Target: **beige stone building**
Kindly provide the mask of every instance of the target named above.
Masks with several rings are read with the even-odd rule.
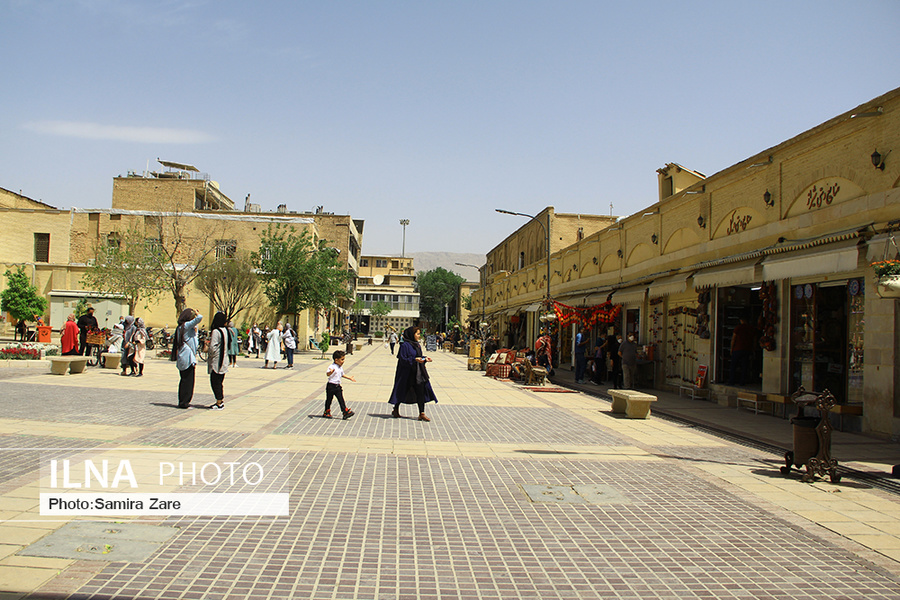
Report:
[[[58,329],[83,296],[98,308],[95,313],[101,326],[110,326],[129,311],[125,299],[117,294],[104,294],[85,288],[82,278],[92,261],[108,246],[120,243],[127,230],[135,228],[142,230],[147,244],[168,243],[180,231],[182,247],[202,250],[219,259],[260,250],[260,235],[271,226],[282,225],[308,232],[315,241],[322,240],[339,251],[342,264],[353,276],[348,287],[348,300],[327,313],[310,311],[288,318],[295,323],[302,349],[309,338],[318,339],[325,329],[340,330],[345,326],[355,292],[355,283],[364,221],[320,211],[313,213],[290,213],[283,209],[275,213],[263,213],[248,202],[244,211],[233,211],[233,203],[207,178],[191,178],[196,169],[188,165],[161,161],[166,167],[178,166],[181,170],[115,178],[111,209],[58,209],[5,190],[0,191],[0,212],[5,226],[0,231],[0,269],[22,265],[40,291],[49,301],[49,324]],[[141,304],[135,311],[151,327],[173,326],[177,319],[172,292],[163,292],[150,302]],[[261,291],[250,308],[237,317],[238,324],[248,323],[272,324],[284,315],[275,315]],[[211,302],[193,287],[188,290],[187,303],[205,315],[213,313]]]
[[[900,436],[898,300],[881,297],[871,262],[898,255],[893,239],[900,222],[900,160],[890,153],[900,145],[900,90],[894,90],[708,177],[671,162],[658,171],[659,197],[645,209],[596,230],[561,248],[550,248],[550,294],[564,317],[575,311],[589,318],[608,297],[621,311],[612,323],[593,324],[593,337],[602,328],[636,333],[641,344],[652,348],[653,360],[643,365],[644,386],[673,390],[694,380],[701,366],[708,369],[710,395],[719,402],[734,405],[739,391],[788,395],[802,385],[809,390],[830,390],[848,413],[846,427],[884,436]],[[523,226],[490,253],[482,274],[487,288],[473,295],[473,314],[478,314],[482,297],[495,332],[530,346],[540,323],[557,323],[541,309],[548,263],[541,253],[541,233],[533,221]],[[731,336],[743,316],[756,330],[747,370],[737,369],[732,383]],[[571,365],[573,325],[558,330],[559,362]]]
[[[398,332],[419,323],[419,295],[415,287],[415,275],[413,258],[409,257],[362,255],[360,260],[357,296],[361,301],[362,305],[361,333],[387,332],[390,328]],[[377,302],[384,302],[391,306],[391,313],[382,317],[370,316],[370,310]]]

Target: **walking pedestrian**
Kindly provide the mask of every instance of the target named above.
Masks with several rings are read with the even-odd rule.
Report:
[[[622,334],[617,332],[614,337],[608,340],[609,346],[608,351],[612,364],[612,371],[610,381],[612,387],[617,389],[621,387],[622,379],[622,361],[619,352],[619,348],[623,340]]]
[[[131,360],[131,375],[141,377],[143,374],[146,350],[146,343],[149,337],[142,318],[137,318],[134,323],[131,341],[133,352]],[[137,366],[138,372],[134,373]]]
[[[592,382],[596,384],[601,384],[605,382],[607,375],[607,354],[608,344],[607,333],[601,330],[595,343],[593,361],[593,367]]]
[[[277,326],[268,333],[267,340],[267,344],[265,354],[265,363],[263,368],[267,368],[270,361],[273,363],[272,369],[277,369],[277,363],[281,358],[281,335],[283,328],[282,322],[278,322]]]
[[[347,407],[343,394],[341,382],[342,378],[345,378],[355,382],[356,380],[351,376],[345,374],[343,368],[346,355],[344,351],[338,350],[333,353],[333,363],[326,372],[328,379],[326,386],[326,393],[325,408],[323,418],[331,418],[331,406],[333,398],[337,398],[341,411],[343,420],[350,419],[355,413]]]
[[[426,367],[426,363],[433,362],[431,358],[423,355],[420,342],[421,338],[421,330],[417,327],[410,327],[403,332],[403,336],[398,353],[398,359],[393,388],[389,403],[393,405],[392,417],[397,418],[401,416],[399,410],[400,404],[418,404],[419,414],[418,420],[426,422],[432,420],[425,415],[425,403],[438,401],[432,389]]]
[[[229,332],[228,354],[229,366],[237,368],[236,359],[240,351],[238,331],[233,322],[229,321],[227,325]]]
[[[294,354],[297,344],[296,336],[290,324],[285,324],[282,336],[284,344],[286,358],[287,364],[285,368],[289,369],[293,369],[293,360]]]
[[[254,323],[248,333],[249,340],[248,341],[248,354],[251,352],[255,352],[255,356],[258,360],[262,342],[262,334],[256,323]]]
[[[130,374],[127,371],[130,365],[132,374],[134,372],[134,368],[131,362],[131,358],[134,351],[131,342],[131,338],[134,332],[134,317],[130,315],[126,315],[123,321],[124,326],[122,347],[120,360],[121,376],[126,376]]]
[[[584,384],[584,375],[586,370],[587,360],[586,350],[590,340],[586,327],[582,325],[578,334],[576,335],[574,352],[575,360],[575,384]]]
[[[174,337],[171,359],[175,361],[180,374],[178,397],[178,407],[182,409],[190,408],[194,389],[198,347],[197,338],[197,326],[201,321],[203,317],[191,308],[185,308],[178,319],[178,324]]]
[[[214,315],[211,325],[209,347],[207,355],[207,363],[211,386],[216,402],[208,408],[215,410],[224,410],[224,397],[223,382],[230,365],[224,360],[228,353],[233,335],[224,312],[219,311]]]
[[[395,346],[398,341],[398,337],[396,331],[392,330],[389,335],[388,340],[390,346],[391,354],[394,355]]]

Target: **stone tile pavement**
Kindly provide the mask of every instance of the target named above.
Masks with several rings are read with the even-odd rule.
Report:
[[[432,423],[413,420],[414,407],[404,407],[405,419],[392,419],[388,403],[395,361],[380,345],[350,355],[345,366],[358,382],[345,382],[345,395],[357,415],[348,421],[322,419],[326,362],[311,354],[297,357],[295,370],[261,370],[261,361],[244,359],[225,377],[226,411],[174,409],[177,374],[170,362],[149,361],[143,378],[121,378],[111,371],[89,369],[85,374],[59,377],[40,369],[0,370],[0,600],[11,598],[639,598],[900,598],[900,504],[896,496],[855,481],[805,483],[780,475],[781,456],[717,437],[684,422],[663,419],[631,420],[609,414],[606,400],[585,394],[534,392],[466,370],[464,357],[438,352],[429,368],[440,403],[426,408]],[[113,456],[141,450],[191,457],[214,455],[237,461],[277,448],[288,455],[286,470],[267,489],[290,493],[289,517],[146,517],[105,519],[110,528],[139,523],[173,529],[175,533],[140,561],[103,560],[102,553],[86,553],[86,559],[29,556],[28,548],[81,518],[40,517],[41,459]],[[706,419],[760,422],[765,417],[732,410]],[[198,372],[195,403],[212,404],[207,378]]]

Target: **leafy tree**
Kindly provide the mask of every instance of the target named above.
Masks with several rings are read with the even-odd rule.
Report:
[[[279,224],[268,226],[267,231],[261,236],[260,251],[253,254],[253,261],[258,270],[259,277],[263,284],[264,291],[272,306],[281,314],[298,314],[306,309],[328,309],[341,299],[345,299],[350,295],[347,284],[351,276],[338,259],[338,252],[327,246],[327,241],[321,240],[317,244],[306,229],[297,234],[296,227]]]
[[[107,240],[107,244],[96,248],[96,257],[93,265],[89,267],[82,278],[82,285],[102,292],[123,294],[129,307],[129,314],[133,315],[140,300],[144,300],[144,307],[154,297],[166,289],[163,274],[150,256],[144,230],[135,225],[123,232],[113,232]]]
[[[200,292],[209,298],[215,308],[225,313],[229,320],[244,310],[254,305],[255,293],[259,286],[259,280],[253,268],[253,264],[249,257],[244,254],[234,258],[225,258],[217,261],[196,278],[196,286]]]
[[[39,295],[36,286],[31,284],[23,266],[19,266],[15,271],[7,270],[5,274],[7,281],[7,286],[0,294],[0,310],[7,312],[18,321],[34,321],[39,316],[43,316],[47,306],[47,299]]]
[[[391,313],[393,309],[391,305],[385,302],[381,301],[376,301],[373,305],[369,310],[370,315],[374,317],[382,317],[386,316]]]
[[[420,295],[420,315],[430,323],[435,324],[441,323],[444,315],[444,305],[449,305],[451,315],[456,313],[456,301],[460,285],[465,282],[464,278],[441,267],[426,272],[422,271],[417,273],[416,282],[416,288]]]

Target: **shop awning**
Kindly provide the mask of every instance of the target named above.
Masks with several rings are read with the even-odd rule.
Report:
[[[617,304],[635,304],[643,301],[647,288],[647,284],[643,284],[641,285],[633,286],[613,291],[612,303]]]
[[[542,303],[534,303],[525,308],[525,312],[536,312],[540,310]]]
[[[686,291],[688,287],[688,280],[691,276],[690,272],[665,277],[654,280],[650,285],[648,289],[648,295],[650,298],[659,297],[680,293]]]
[[[757,283],[762,281],[762,270],[759,264],[759,259],[755,259],[703,269],[693,275],[693,284],[696,289],[710,288],[714,285],[724,287]]]
[[[521,309],[521,307],[515,307],[517,308],[513,308],[506,311],[507,316],[512,316],[518,313]]]
[[[767,257],[762,264],[762,279],[766,281],[778,280],[796,277],[844,273],[856,270],[858,266],[859,256],[858,238],[845,241]]]

